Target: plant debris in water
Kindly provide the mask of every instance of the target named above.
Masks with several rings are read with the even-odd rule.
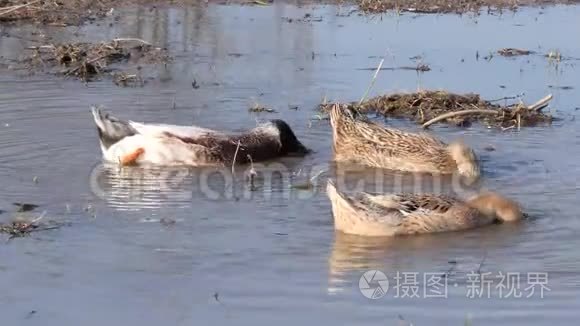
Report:
[[[567,90],[572,90],[575,88],[572,86],[560,86],[552,85],[548,85],[548,88],[552,89]]]
[[[267,107],[258,103],[253,104],[248,110],[249,112],[260,113],[276,113],[276,110],[272,109],[274,108]]]
[[[0,0],[0,22],[31,21],[40,24],[59,26],[79,25],[84,22],[97,20],[109,16],[115,16],[120,11],[115,9],[134,5],[184,5],[213,3],[254,5],[263,6],[271,4],[272,0],[208,0],[204,1],[198,0],[100,0],[96,1],[88,0]],[[358,5],[362,12],[372,14],[385,12],[391,10],[398,12],[427,13],[454,13],[477,12],[486,7],[488,11],[496,10],[500,11],[504,9],[515,10],[520,6],[531,5],[543,5],[549,1],[543,0],[347,0]],[[299,21],[311,22],[321,20],[307,13],[303,18],[289,18],[288,22]],[[549,3],[577,3],[579,0],[556,0]],[[346,2],[341,0],[340,3]]]
[[[206,4],[210,1],[192,0],[99,0],[95,1],[91,0],[0,0],[0,22],[13,22],[24,21],[57,26],[79,25],[87,21],[94,21],[109,16],[117,15],[118,10],[115,9],[131,6],[160,5],[181,5]],[[250,5],[268,5],[272,1],[253,0],[255,1],[239,0],[210,0],[211,2],[227,4],[236,3]]]
[[[380,69],[374,68],[360,68],[357,70],[361,70],[378,71],[376,70],[383,71],[388,70],[392,71],[399,70],[407,70],[421,72],[426,72],[431,71],[431,69],[429,65],[424,63],[419,63],[415,66],[410,66],[390,67],[381,67]]]
[[[502,56],[508,57],[519,56],[524,56],[532,54],[534,54],[534,52],[529,50],[513,48],[505,48],[498,50],[497,53]]]
[[[116,64],[124,63],[143,64],[166,63],[170,59],[165,49],[155,47],[145,41],[137,39],[116,39],[110,42],[96,43],[68,43],[53,45],[46,45],[28,48],[32,52],[22,61],[26,68],[35,71],[40,71],[74,77],[86,82],[94,80],[102,76],[111,76],[118,85],[123,86],[133,83],[142,83],[141,77],[137,74],[131,74],[121,70]],[[141,70],[139,65],[136,70]]]
[[[39,207],[38,205],[27,203],[19,203],[17,202],[12,204],[17,207],[18,207],[17,213],[18,212],[28,212],[33,210]]]
[[[12,221],[11,223],[5,224],[0,225],[0,233],[4,233],[8,234],[12,237],[21,237],[29,234],[39,227],[38,225],[29,222],[21,221]]]
[[[145,83],[142,77],[138,74],[129,74],[125,72],[120,72],[118,73],[113,73],[112,75],[113,81],[117,86],[124,87],[139,87],[144,85]]]
[[[50,221],[45,223],[41,222],[46,214],[45,210],[39,217],[32,219],[28,217],[17,216],[13,221],[6,223],[0,223],[0,233],[9,234],[9,240],[18,237],[23,237],[28,235],[34,232],[50,230],[57,229],[64,225],[63,223],[58,223],[54,221]]]
[[[39,223],[35,221],[30,221],[16,220],[6,224],[0,224],[0,233],[8,234],[10,236],[9,239],[20,237],[28,236],[33,232],[52,230],[60,228],[64,224],[46,223]]]
[[[553,117],[541,111],[552,97],[550,96],[531,106],[526,106],[521,103],[512,104],[503,106],[490,101],[482,100],[478,94],[459,95],[442,91],[423,91],[414,93],[400,93],[381,96],[369,99],[361,103],[339,104],[364,114],[375,113],[388,117],[404,118],[412,120],[427,127],[426,123],[438,117],[460,111],[472,111],[472,113],[451,117],[442,121],[459,126],[468,126],[473,122],[480,122],[492,127],[507,129],[545,124],[549,124],[553,121]],[[329,111],[335,103],[320,104],[322,111]],[[481,113],[478,111],[486,111]]]
[[[542,5],[548,3],[574,3],[579,2],[574,0],[558,0],[554,1],[538,0],[356,0],[359,6],[365,13],[382,13],[391,10],[399,12],[428,13],[456,13],[477,12],[487,7],[488,12],[495,10],[500,11],[504,9],[515,10],[520,6],[533,5]]]

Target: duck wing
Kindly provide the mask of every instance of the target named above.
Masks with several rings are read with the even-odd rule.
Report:
[[[362,193],[351,196],[337,190],[335,183],[330,179],[327,184],[327,194],[333,204],[343,210],[350,211],[359,216],[364,216],[364,220],[368,222],[379,223],[395,227],[399,225],[404,216],[399,209],[397,204],[390,199],[397,195],[392,195],[374,196],[366,193]]]
[[[412,214],[425,215],[442,215],[447,213],[456,205],[462,204],[457,199],[444,195],[422,194],[410,194],[376,195],[365,193],[362,195],[369,201],[381,206],[398,210],[404,217]]]
[[[223,133],[210,129],[194,126],[184,126],[165,124],[150,124],[128,121],[129,125],[136,130],[139,134],[153,136],[162,136],[168,134],[176,136],[180,138],[193,138],[193,139],[210,135],[215,137],[218,136],[223,135]]]
[[[357,133],[370,142],[387,147],[393,154],[424,152],[430,149],[440,149],[447,146],[445,143],[425,133],[411,133],[395,129],[386,128],[372,122],[362,122],[356,121],[356,127]]]

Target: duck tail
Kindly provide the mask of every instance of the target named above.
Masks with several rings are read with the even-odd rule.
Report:
[[[329,179],[327,183],[327,189],[326,187],[327,194],[331,202],[332,206],[332,210],[336,218],[337,213],[347,211],[353,211],[351,201],[345,194],[338,191],[334,182]]]
[[[330,122],[332,129],[333,140],[333,144],[335,151],[340,147],[340,144],[343,138],[351,134],[351,130],[353,126],[352,122],[353,122],[351,111],[344,105],[339,103],[335,103],[330,110],[329,114]]]
[[[333,105],[330,111],[329,118],[330,116],[330,121],[333,126],[335,126],[336,122],[339,121],[339,120],[341,116],[341,109],[340,104],[337,103]]]
[[[339,193],[337,189],[334,181],[328,178],[326,192],[327,190],[327,195],[331,198],[338,196],[342,197],[344,196],[340,193]]]
[[[103,151],[124,138],[137,134],[137,131],[126,121],[120,120],[108,114],[99,108],[93,106],[91,109],[98,132],[101,146]]]

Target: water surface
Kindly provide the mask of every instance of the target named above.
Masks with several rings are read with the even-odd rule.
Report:
[[[19,57],[26,46],[39,43],[18,38],[33,30],[54,39],[105,40],[117,37],[138,37],[169,49],[176,59],[166,67],[158,67],[159,77],[142,88],[117,88],[109,80],[87,84],[40,75],[23,76],[23,72],[5,71],[0,77],[0,208],[10,211],[12,201],[38,203],[51,219],[70,222],[69,226],[0,245],[0,309],[5,324],[68,325],[150,325],[235,324],[246,325],[320,323],[397,325],[401,318],[416,325],[460,325],[471,315],[476,325],[540,325],[546,322],[573,324],[580,299],[577,204],[580,132],[576,117],[580,99],[575,90],[562,90],[548,86],[580,86],[575,59],[554,64],[541,56],[482,59],[501,47],[519,47],[545,53],[556,48],[567,58],[580,58],[580,44],[571,40],[569,31],[578,31],[580,7],[530,9],[502,16],[387,16],[371,19],[354,15],[343,17],[351,9],[329,6],[300,8],[277,3],[267,7],[216,6],[162,9],[143,8],[125,10],[113,26],[93,24],[76,28],[2,27],[8,35],[0,39],[0,53],[7,60]],[[445,140],[463,138],[481,154],[486,176],[484,187],[499,191],[521,202],[533,218],[517,225],[497,225],[468,232],[393,239],[370,239],[334,234],[329,202],[321,188],[313,192],[291,190],[289,183],[302,181],[322,169],[329,169],[331,133],[328,121],[311,121],[321,100],[357,100],[364,93],[373,72],[358,69],[375,67],[384,55],[386,67],[416,65],[410,58],[418,56],[433,69],[425,74],[401,70],[381,72],[371,94],[422,89],[446,89],[456,92],[477,92],[488,100],[523,93],[528,104],[553,92],[553,113],[562,119],[552,126],[502,132],[477,126],[467,129],[437,126],[431,131]],[[256,192],[247,192],[242,168],[228,180],[228,171],[118,169],[100,165],[100,153],[89,109],[90,104],[102,105],[119,117],[136,120],[199,125],[215,129],[241,130],[273,117],[287,120],[314,154],[302,159],[284,159],[285,174],[266,182],[259,178]],[[455,264],[447,298],[422,298],[400,298],[392,287],[382,299],[368,300],[358,289],[359,277],[370,268],[385,272],[394,286],[396,273],[445,273]],[[501,297],[496,289],[490,292],[490,298],[467,299],[469,273],[478,270],[497,276],[499,272],[520,272],[523,291],[528,273],[549,273],[548,293],[520,299]],[[278,113],[256,115],[246,111],[255,101],[273,107]],[[320,22],[288,22],[287,18],[302,18],[306,13],[323,18]],[[414,123],[388,120],[387,124],[417,131]],[[13,215],[5,212],[0,218],[5,221]],[[192,89],[193,78],[201,87]],[[484,151],[490,144],[496,151]]]

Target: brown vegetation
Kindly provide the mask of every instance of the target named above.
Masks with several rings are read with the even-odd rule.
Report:
[[[376,113],[387,117],[404,118],[412,120],[426,127],[435,122],[441,121],[460,126],[467,126],[474,122],[481,122],[489,126],[506,129],[552,123],[553,117],[541,111],[546,107],[551,97],[546,97],[536,104],[527,107],[521,103],[502,106],[491,101],[482,100],[478,94],[459,95],[442,91],[423,91],[415,93],[402,93],[379,96],[357,103],[341,104],[362,113]],[[326,111],[330,109],[334,103],[321,104],[321,109]],[[439,116],[443,119],[436,120]]]
[[[476,12],[487,8],[488,12],[495,10],[515,10],[521,6],[535,6],[547,4],[565,4],[578,3],[578,0],[557,0],[553,1],[547,0],[356,0],[359,6],[365,13],[380,13],[391,10],[398,12],[433,13],[457,13]]]
[[[46,45],[28,48],[31,52],[22,60],[22,64],[27,68],[34,71],[40,71],[78,78],[86,82],[105,75],[112,76],[115,82],[123,86],[141,80],[137,74],[129,74],[114,66],[115,63],[125,63],[130,62],[135,65],[167,62],[169,58],[166,50],[155,47],[145,41],[137,39],[116,39],[110,42],[96,43],[68,43],[52,45]]]
[[[100,17],[104,17],[111,8],[115,6],[115,1],[107,0],[94,1],[88,0],[69,0],[61,1],[39,0],[30,1],[12,0],[0,0],[0,21],[32,21],[44,24],[59,25],[74,25],[79,24],[88,19],[96,19]]]

